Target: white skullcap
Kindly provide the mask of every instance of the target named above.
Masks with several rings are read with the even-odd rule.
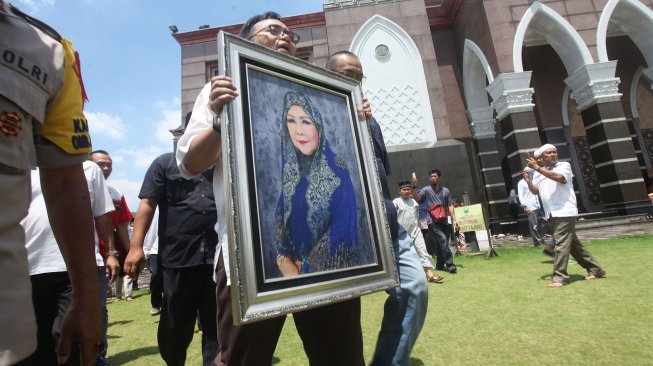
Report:
[[[557,151],[557,149],[554,145],[550,144],[546,144],[542,146],[534,152],[534,156],[535,158],[539,158],[542,154],[543,153],[548,150],[553,149]]]

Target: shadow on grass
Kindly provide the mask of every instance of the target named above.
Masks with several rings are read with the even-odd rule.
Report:
[[[576,274],[572,274],[569,276],[569,280],[567,284],[570,284],[577,281],[585,280],[585,276],[583,275]],[[552,274],[545,274],[547,275],[543,275],[539,278],[542,280],[551,280],[553,276]]]
[[[127,324],[133,322],[133,320],[121,320],[117,321],[111,322],[108,323],[108,327],[113,327],[111,326],[118,325]]]
[[[542,275],[540,278],[540,280],[551,280],[553,276],[551,273],[547,273],[549,274]]]
[[[150,346],[147,347],[125,351],[109,356],[108,359],[112,364],[119,365],[132,361],[139,359],[141,357],[154,355],[159,354],[159,350],[157,346]]]
[[[409,361],[409,364],[412,366],[423,366],[425,365],[423,361],[420,359],[411,357]],[[272,365],[276,365],[281,364],[281,359],[275,356],[273,356],[272,363]]]
[[[423,366],[425,365],[423,361],[421,359],[410,357],[409,362],[410,365],[413,366]]]
[[[137,299],[143,296],[148,295],[149,295],[149,292],[135,292],[132,294],[132,298],[135,299]]]
[[[585,281],[585,277],[586,276],[577,274],[573,274],[571,275],[570,276],[569,283],[572,283],[578,281]]]
[[[424,366],[424,362],[418,358],[411,357],[408,363],[411,366]]]

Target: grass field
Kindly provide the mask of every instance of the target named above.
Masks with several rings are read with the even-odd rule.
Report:
[[[537,248],[500,248],[498,257],[489,260],[482,256],[465,256],[455,258],[460,270],[454,275],[443,273],[444,284],[429,284],[429,310],[424,327],[411,356],[411,365],[653,365],[653,288],[653,273],[649,265],[653,259],[653,235],[591,242],[586,245],[607,272],[607,277],[594,281],[584,281],[585,271],[578,265],[569,265],[572,284],[558,289],[547,288],[552,268],[552,259],[543,256]],[[149,295],[146,290],[138,292],[134,302],[121,301],[109,304],[109,360],[115,365],[164,365],[158,354],[156,339],[157,318],[149,315]],[[386,298],[385,292],[364,296],[362,321],[365,359],[369,362],[373,352]],[[292,320],[288,317],[276,351],[274,363],[278,365],[308,365]],[[187,365],[201,365],[200,340],[196,333],[188,354]]]

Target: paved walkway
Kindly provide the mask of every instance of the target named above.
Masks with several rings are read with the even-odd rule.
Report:
[[[633,217],[618,218],[588,221],[578,221],[576,228],[577,234],[581,241],[586,241],[606,239],[637,235],[653,235],[653,221],[647,220],[642,216],[637,216]],[[516,235],[506,234],[507,236],[498,238],[494,237],[492,242],[495,247],[532,245],[532,241],[530,237],[526,236],[520,238]]]

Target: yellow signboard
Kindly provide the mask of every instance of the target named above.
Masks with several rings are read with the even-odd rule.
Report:
[[[455,208],[455,214],[460,226],[460,232],[468,232],[472,231],[485,230],[485,223],[482,209],[481,204],[477,204],[473,205],[460,207]]]

